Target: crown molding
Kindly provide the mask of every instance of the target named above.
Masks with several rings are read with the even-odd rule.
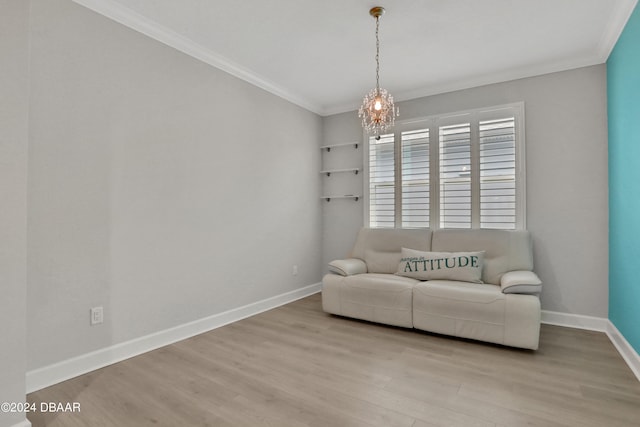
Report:
[[[637,4],[639,0],[626,0],[615,3],[617,7],[613,10],[606,29],[601,38],[598,45],[597,50],[601,62],[606,62],[617,42]]]
[[[319,105],[292,92],[264,78],[258,74],[236,63],[134,11],[113,0],[71,0],[76,3],[173,48],[288,101],[305,109],[322,116],[328,116],[357,110],[360,103],[353,102],[328,107]],[[396,102],[401,102],[423,97],[525,78],[599,64],[606,62],[636,5],[639,0],[621,0],[612,12],[607,26],[593,55],[585,57],[505,70],[493,73],[450,81],[401,92],[392,91]]]
[[[110,19],[162,43],[238,78],[316,114],[323,115],[323,108],[283,88],[225,57],[220,55],[152,20],[132,10],[113,0],[71,0],[74,2]]]
[[[424,97],[500,83],[527,78],[535,77],[604,63],[599,54],[585,57],[515,68],[508,69],[483,75],[449,81],[401,92],[392,91],[396,105],[400,102],[409,101]],[[360,104],[352,103],[347,103],[322,110],[321,115],[326,116],[350,112],[358,109]],[[402,108],[399,113],[402,115]]]

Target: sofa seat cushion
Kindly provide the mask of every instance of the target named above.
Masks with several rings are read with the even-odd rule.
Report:
[[[532,349],[536,349],[538,345],[540,314],[539,298],[532,295],[505,295],[497,285],[450,281],[429,281],[416,284],[413,291],[413,319],[415,328],[437,333]]]
[[[499,286],[488,284],[479,284],[457,281],[433,280],[416,285],[414,289],[414,298],[418,298],[414,305],[417,309],[432,315],[486,322],[492,324],[503,324],[504,318],[504,303],[505,297]],[[420,303],[425,303],[421,307]]]
[[[413,327],[412,312],[412,299],[414,286],[420,282],[414,279],[389,274],[368,273],[349,276],[342,276],[331,274],[326,275],[323,280],[323,308],[325,312],[381,323],[405,327]]]
[[[414,286],[414,292],[413,305],[414,327],[420,329],[453,336],[470,338],[497,343],[503,343],[505,296],[501,291],[499,286],[487,284],[474,284],[466,282],[442,281],[430,281]]]

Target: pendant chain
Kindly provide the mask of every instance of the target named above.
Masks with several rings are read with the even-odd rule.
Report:
[[[376,17],[376,90],[378,94],[380,92],[379,77],[379,24],[379,17]]]

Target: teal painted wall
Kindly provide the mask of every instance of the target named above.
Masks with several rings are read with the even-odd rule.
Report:
[[[637,5],[607,62],[609,175],[609,318],[632,346],[640,353],[640,6]]]

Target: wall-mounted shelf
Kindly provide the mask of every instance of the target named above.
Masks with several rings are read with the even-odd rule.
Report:
[[[338,148],[352,146],[356,149],[358,148],[359,142],[349,142],[347,143],[343,143],[320,146],[321,150],[325,150],[325,149],[329,152],[333,148]]]
[[[330,203],[331,199],[354,199],[354,201],[358,201],[359,200],[361,196],[359,195],[328,195],[320,197]]]
[[[331,199],[353,200],[357,202],[362,196],[358,194],[343,194],[349,192],[361,192],[360,178],[356,176],[363,170],[361,166],[355,166],[361,163],[358,147],[361,143],[358,141],[332,144],[328,144],[321,147],[321,150],[326,150],[327,154],[322,156],[323,158],[324,168],[319,172],[329,178],[334,173],[345,175],[339,178],[323,179],[324,191],[330,193],[320,198],[330,203]],[[354,151],[336,151],[335,154],[331,152],[332,148],[339,149],[356,150]],[[344,167],[352,165],[356,167]]]
[[[319,173],[324,174],[328,175],[326,176],[331,176],[332,173],[344,173],[351,172],[356,174],[356,175],[360,172],[360,168],[347,168],[345,169],[338,169],[324,170]]]

